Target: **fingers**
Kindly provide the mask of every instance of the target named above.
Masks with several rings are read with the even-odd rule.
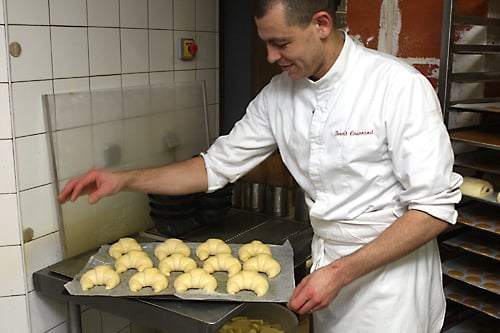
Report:
[[[74,202],[78,197],[87,193],[91,193],[95,191],[96,185],[97,173],[94,171],[89,171],[88,173],[82,176],[71,179],[65,186],[58,196],[58,200],[63,203],[69,200]],[[92,199],[93,203],[97,202],[101,197],[98,195],[94,195]],[[89,201],[90,203],[90,196]]]
[[[310,283],[310,276],[308,276],[303,279],[295,289],[287,305],[291,310],[300,314],[312,313],[317,307],[315,300],[315,294],[314,289]]]

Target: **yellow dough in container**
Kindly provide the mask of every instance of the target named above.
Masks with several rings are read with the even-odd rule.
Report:
[[[476,197],[483,198],[494,193],[494,189],[492,184],[485,180],[479,178],[469,177],[463,177],[463,182],[460,188],[461,192],[465,195],[471,196],[472,197]]]

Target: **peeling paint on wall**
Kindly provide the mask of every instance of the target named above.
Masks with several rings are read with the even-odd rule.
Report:
[[[398,50],[399,44],[399,37],[401,30],[401,14],[399,8],[399,2],[392,0],[383,0],[381,8],[380,17],[380,24],[379,37],[378,50],[394,55],[396,55]]]

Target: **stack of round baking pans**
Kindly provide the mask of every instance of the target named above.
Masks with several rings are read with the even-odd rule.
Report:
[[[197,218],[197,208],[196,195],[170,196],[165,195],[149,194],[148,196],[150,200],[150,214],[155,226],[160,233],[166,236],[171,236],[176,237],[195,229],[198,225]]]

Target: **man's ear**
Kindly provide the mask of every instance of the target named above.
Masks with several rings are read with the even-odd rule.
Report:
[[[320,11],[313,15],[312,21],[318,30],[320,38],[326,38],[331,32],[334,28],[334,24],[333,19],[328,12],[324,11]]]

